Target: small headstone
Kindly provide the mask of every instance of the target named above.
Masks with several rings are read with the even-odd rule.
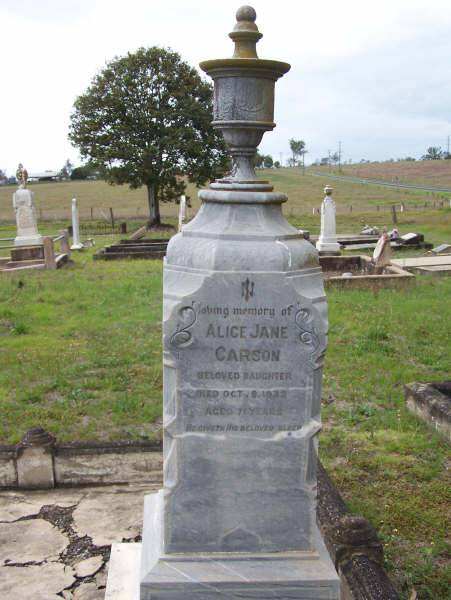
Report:
[[[384,267],[390,264],[391,260],[392,252],[390,244],[390,238],[386,231],[384,232],[377,242],[376,247],[373,253],[373,261],[375,266],[376,272],[381,272]]]
[[[336,228],[336,206],[332,196],[333,188],[329,186],[324,187],[325,197],[321,206],[321,230],[319,238],[316,244],[316,247],[319,252],[326,253],[340,253],[340,246],[337,241]]]
[[[400,238],[404,244],[408,245],[412,244],[413,245],[418,244],[424,241],[424,237],[422,234],[410,232],[401,236]]]

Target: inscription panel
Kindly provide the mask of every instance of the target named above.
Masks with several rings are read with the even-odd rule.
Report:
[[[166,471],[171,474],[167,488],[165,521],[166,549],[171,552],[200,551],[274,551],[312,548],[311,533],[314,521],[314,487],[307,474],[311,468],[313,438],[320,428],[318,411],[320,390],[314,382],[320,369],[326,341],[326,321],[321,298],[318,303],[299,295],[290,279],[281,274],[254,274],[227,273],[214,275],[205,279],[200,289],[175,306],[164,328],[165,365],[176,372],[171,414],[165,417]],[[202,502],[199,504],[199,485],[202,489]],[[303,524],[293,531],[293,522]]]

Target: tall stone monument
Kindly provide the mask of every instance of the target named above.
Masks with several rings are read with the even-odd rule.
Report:
[[[42,245],[42,236],[39,234],[37,224],[37,214],[34,201],[34,193],[30,190],[26,188],[28,177],[28,173],[21,163],[16,172],[16,177],[19,187],[13,195],[13,206],[16,218],[17,232],[14,242],[16,246]]]
[[[321,206],[321,226],[320,235],[316,245],[318,251],[325,254],[340,254],[340,246],[337,241],[336,228],[336,206],[332,196],[333,188],[327,185],[324,189],[325,196]]]
[[[288,198],[254,175],[253,158],[264,133],[276,127],[273,121],[275,81],[289,71],[289,64],[257,58],[256,43],[262,36],[255,25],[255,10],[247,5],[237,11],[237,23],[230,36],[235,43],[234,58],[201,62],[201,67],[215,82],[213,125],[222,131],[233,157],[232,175],[216,181],[198,195],[203,203],[197,215],[169,243],[164,268],[164,487],[158,494],[146,496],[141,557],[140,600],[299,599],[338,600],[338,578],[318,532],[315,517],[316,477],[322,370],[327,334],[327,309],[317,251],[283,218],[281,206]]]

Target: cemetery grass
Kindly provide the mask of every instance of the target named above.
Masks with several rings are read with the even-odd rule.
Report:
[[[369,518],[384,541],[387,568],[405,600],[416,590],[418,600],[446,600],[449,596],[449,546],[445,540],[449,530],[449,484],[445,476],[450,463],[449,446],[405,409],[403,384],[413,381],[430,381],[449,378],[451,279],[422,276],[412,290],[354,290],[328,291],[330,331],[323,389],[323,429],[320,456],[352,510]],[[0,443],[17,443],[28,428],[39,425],[52,432],[60,440],[154,439],[160,436],[162,374],[161,369],[161,261],[92,261],[92,249],[73,255],[73,263],[60,270],[0,275]],[[411,229],[425,231],[432,242],[450,241],[449,210],[403,215],[402,232]],[[320,222],[313,215],[291,219],[316,233]],[[338,217],[339,232],[358,227],[352,214]],[[97,246],[113,241],[117,236],[96,237]],[[0,227],[0,238],[13,235],[13,227]],[[46,225],[46,234],[57,230],[62,224]]]

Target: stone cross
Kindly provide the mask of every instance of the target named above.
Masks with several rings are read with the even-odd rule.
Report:
[[[317,250],[322,253],[329,254],[340,254],[340,246],[337,241],[336,228],[336,206],[332,196],[333,188],[327,185],[324,189],[325,196],[321,206],[321,226],[320,235],[316,245]]]
[[[70,250],[79,250],[83,249],[83,245],[80,240],[79,225],[79,212],[77,204],[77,199],[73,197],[72,202],[72,228],[73,242]]]

